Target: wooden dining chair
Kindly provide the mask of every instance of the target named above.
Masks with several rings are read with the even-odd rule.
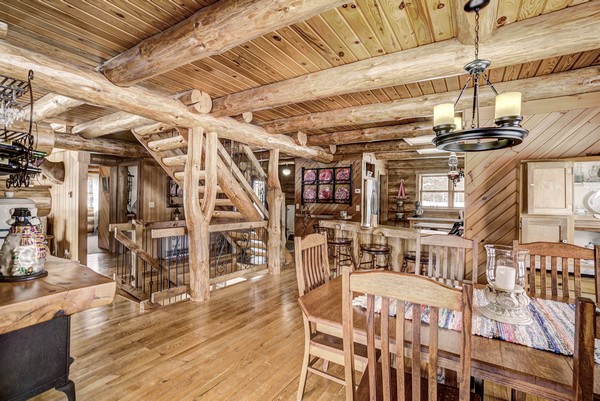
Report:
[[[529,263],[527,275],[528,291],[531,296],[547,296],[549,283],[550,295],[566,299],[573,299],[582,295],[582,270],[581,266],[582,260],[593,260],[593,270],[588,273],[593,273],[595,298],[597,303],[600,292],[600,246],[590,249],[571,244],[548,242],[538,242],[521,244],[515,239],[513,246],[513,251],[525,250],[529,251]]]
[[[470,392],[471,362],[472,307],[473,287],[465,283],[461,289],[456,289],[429,278],[412,274],[384,271],[354,272],[344,269],[343,278],[343,330],[346,382],[346,400],[408,400],[419,401],[423,399],[438,400],[438,394],[445,400],[457,400],[480,399],[476,394]],[[462,312],[462,325],[460,333],[456,332],[456,336],[460,338],[458,347],[459,357],[458,365],[459,387],[451,387],[437,382],[439,323],[440,309],[445,309]],[[356,389],[354,385],[353,364],[353,349],[355,332],[362,333],[366,331],[368,363],[367,371]],[[366,318],[354,315],[352,302],[354,293],[367,295]],[[427,352],[428,376],[421,379],[421,360],[423,352]],[[420,318],[423,305],[429,307],[430,324],[424,327]],[[413,319],[411,323],[404,319],[405,302],[412,302]],[[375,313],[375,296],[381,297],[381,313]],[[404,357],[411,357],[411,373],[406,372]],[[389,311],[393,304],[399,312],[395,318],[389,316]],[[390,352],[396,355],[396,368],[392,368]],[[410,355],[406,355],[405,341],[411,342]],[[381,359],[377,358],[376,345],[380,345]],[[422,346],[422,339],[428,338],[427,348]]]
[[[455,286],[460,285],[466,278],[466,251],[471,249],[472,261],[472,265],[471,276],[472,282],[476,283],[478,275],[478,239],[468,239],[453,235],[431,235],[429,236],[421,236],[417,244],[421,249],[421,259],[423,255],[428,259],[425,275],[429,277],[435,278],[444,283]]]
[[[338,377],[328,372],[329,362],[340,365],[344,364],[343,342],[341,338],[320,332],[316,323],[309,321],[303,310],[303,318],[305,337],[304,355],[297,396],[297,400],[302,400],[306,383],[308,371],[345,386],[345,381],[343,377]],[[298,237],[294,238],[296,270],[299,294],[301,296],[328,282],[330,273],[329,267],[326,236],[321,234],[311,234],[302,239]],[[356,366],[359,371],[364,371],[366,364],[366,349],[361,350],[358,346],[359,357],[357,356]],[[319,361],[323,361],[323,370],[315,366]]]

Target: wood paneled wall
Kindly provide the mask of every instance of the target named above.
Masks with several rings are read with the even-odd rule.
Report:
[[[144,159],[141,165],[139,181],[138,204],[139,218],[146,222],[171,220],[173,209],[167,208],[167,175],[161,166],[152,160]],[[180,209],[183,215],[183,208]],[[149,206],[153,203],[154,207]]]
[[[483,245],[490,243],[510,245],[513,240],[518,238],[519,183],[518,176],[520,160],[562,158],[600,154],[600,108],[592,108],[527,116],[522,124],[530,131],[523,144],[513,148],[494,151],[466,154],[466,192],[465,235],[469,238],[477,237],[479,241],[480,281],[484,281],[486,256]]]
[[[448,158],[442,158],[418,159],[413,160],[389,161],[387,165],[388,175],[388,191],[387,195],[388,207],[388,224],[396,224],[397,196],[399,186],[402,179],[404,180],[406,194],[408,198],[404,203],[404,214],[405,218],[410,217],[415,207],[415,202],[417,198],[417,173],[422,172],[431,172],[448,171]],[[457,212],[439,211],[432,211],[428,210],[424,213],[426,217],[444,217],[457,218]],[[459,168],[463,167],[463,159],[459,157]],[[408,226],[407,221],[398,223],[402,225]]]
[[[318,223],[318,218],[305,220],[301,217],[302,199],[301,195],[302,185],[302,168],[316,168],[339,167],[345,167],[352,166],[352,204],[324,204],[314,203],[306,205],[311,215],[330,215],[339,216],[340,211],[346,210],[352,221],[360,222],[361,218],[361,211],[356,211],[356,206],[361,205],[362,195],[355,192],[355,188],[362,188],[362,159],[351,158],[333,163],[320,163],[309,161],[302,159],[296,159],[295,164],[295,204],[300,206],[295,209],[296,216],[295,221],[295,236],[304,236],[313,232],[313,224]]]
[[[55,162],[60,161],[64,162],[65,168],[65,179],[63,184],[53,184],[50,190],[52,197],[52,210],[49,216],[49,224],[52,228],[51,234],[55,235],[57,249],[56,254],[60,257],[64,257],[67,250],[70,255],[70,259],[76,260],[85,265],[87,261],[87,181],[90,156],[88,152],[79,151],[59,151],[51,154],[48,159]]]

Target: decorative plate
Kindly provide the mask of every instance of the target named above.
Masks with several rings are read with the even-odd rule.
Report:
[[[338,187],[335,192],[335,200],[338,201],[348,201],[350,198],[350,192],[348,188],[344,187]]]
[[[323,186],[319,188],[318,200],[319,199],[320,201],[327,200],[331,200],[332,198],[332,191],[330,186]]]
[[[584,203],[587,209],[594,214],[600,214],[600,190],[596,190],[584,198]]]
[[[348,181],[350,178],[350,169],[348,168],[341,168],[336,170],[336,180],[339,181]]]
[[[333,174],[332,170],[328,169],[324,169],[326,170],[320,170],[319,175],[319,181],[322,182],[331,182],[333,178]]]
[[[303,179],[305,180],[303,181],[315,181],[316,179],[316,171],[314,170],[305,170]]]
[[[314,202],[316,199],[316,192],[315,188],[310,187],[306,187],[305,189],[304,187],[304,192],[303,197],[304,201]]]

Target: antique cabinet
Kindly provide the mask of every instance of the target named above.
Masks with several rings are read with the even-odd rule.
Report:
[[[573,185],[572,162],[567,161],[563,162],[528,162],[526,167],[527,173],[527,214],[534,215],[544,214],[545,215],[571,215],[573,210]]]

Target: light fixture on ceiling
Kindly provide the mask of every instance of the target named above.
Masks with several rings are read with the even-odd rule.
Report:
[[[287,166],[285,166],[282,170],[282,174],[285,176],[289,176],[291,173],[291,169]]]
[[[479,59],[479,11],[489,4],[490,0],[469,0],[464,7],[465,12],[475,12],[475,60],[465,65],[464,69],[468,72],[469,76],[458,97],[454,104],[450,103],[441,104],[434,107],[434,125],[433,129],[436,135],[432,142],[438,149],[453,152],[463,152],[486,151],[510,147],[520,144],[529,132],[520,125],[523,118],[521,114],[521,92],[513,92],[498,94],[485,72],[492,62],[488,60]],[[480,127],[479,97],[480,85],[486,83],[495,94],[495,126]],[[469,128],[463,129],[462,122],[455,121],[455,108],[471,81],[473,85],[472,120]]]
[[[448,179],[452,181],[455,187],[460,182],[463,177],[464,179],[464,174],[463,170],[458,170],[458,158],[455,152],[451,152],[448,163],[449,167],[449,170],[447,174]]]

